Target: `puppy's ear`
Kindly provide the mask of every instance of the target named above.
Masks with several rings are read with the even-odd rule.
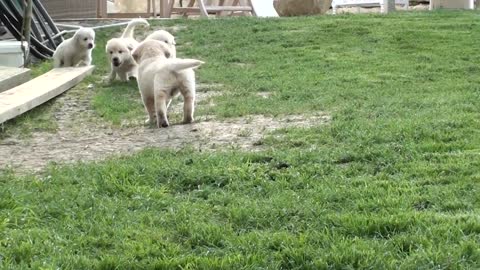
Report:
[[[136,49],[132,52],[132,56],[134,60],[137,64],[139,64],[140,56],[140,52],[138,48]]]
[[[80,36],[79,31],[75,32],[75,33],[72,38],[73,38],[74,41],[75,39],[76,43],[78,41]]]
[[[75,33],[73,37],[73,39],[78,40],[80,40],[83,36],[85,32],[85,28],[82,27],[78,29]]]

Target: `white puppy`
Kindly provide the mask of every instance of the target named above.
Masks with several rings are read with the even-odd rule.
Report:
[[[91,53],[94,46],[95,34],[94,30],[90,28],[81,28],[77,30],[73,37],[62,42],[57,48],[53,55],[54,65],[55,68],[64,67],[82,66],[86,66],[91,65],[92,59]]]
[[[165,43],[155,40],[147,40],[139,44],[133,53],[134,60],[139,64],[138,77],[137,81],[144,105],[149,117],[147,122],[152,124],[156,117],[156,121],[157,127],[168,127],[169,123],[167,117],[167,109],[171,99],[180,93],[183,95],[184,103],[184,112],[183,123],[190,123],[194,121],[195,85],[195,75],[193,69],[200,66],[203,62],[198,60],[190,59],[183,59],[171,58],[171,53],[168,47]]]
[[[137,65],[132,57],[131,52],[139,44],[134,38],[134,30],[137,25],[143,25],[147,27],[150,25],[146,20],[142,19],[135,19],[130,21],[120,38],[115,38],[108,41],[106,46],[106,50],[109,60],[111,64],[111,72],[109,76],[109,82],[113,81],[116,78],[117,74],[121,81],[128,81],[130,76],[133,77],[137,77]]]
[[[164,30],[158,30],[147,36],[146,40],[153,39],[153,40],[157,40],[163,42],[168,45],[171,54],[171,58],[176,58],[176,44],[174,36],[168,32]]]

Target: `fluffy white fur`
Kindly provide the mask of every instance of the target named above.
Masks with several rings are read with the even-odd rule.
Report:
[[[181,93],[184,100],[184,112],[183,123],[190,123],[194,121],[195,85],[195,76],[193,68],[199,67],[203,62],[198,60],[190,59],[186,59],[170,58],[170,53],[169,49],[165,43],[155,40],[146,40],[139,45],[133,52],[133,56],[135,60],[139,65],[137,81],[144,105],[149,117],[147,123],[153,123],[156,117],[157,127],[168,127],[169,123],[167,117],[167,109],[172,98]]]
[[[149,23],[143,19],[135,19],[130,21],[120,38],[115,38],[108,41],[106,47],[106,52],[108,56],[109,60],[111,64],[111,70],[110,74],[108,78],[111,83],[117,76],[118,76],[121,81],[128,81],[130,77],[137,77],[137,65],[132,56],[131,52],[135,49],[138,44],[134,37],[134,31],[136,26],[141,25],[148,27]]]
[[[172,58],[176,58],[176,44],[175,39],[173,35],[167,31],[163,30],[158,30],[147,36],[146,40],[147,40],[151,39],[160,41],[166,43],[170,51],[171,55]]]
[[[72,38],[66,40],[59,45],[53,55],[54,65],[55,68],[66,67],[82,66],[86,66],[91,65],[92,59],[91,53],[93,48],[94,48],[95,34],[94,30],[90,28],[80,28],[76,32]]]

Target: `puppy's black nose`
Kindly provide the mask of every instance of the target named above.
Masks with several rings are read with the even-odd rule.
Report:
[[[88,46],[89,49],[92,49],[93,48],[93,44],[91,43],[89,43]]]
[[[113,59],[112,57],[112,62],[114,66],[119,66],[120,62],[118,57],[114,57]]]

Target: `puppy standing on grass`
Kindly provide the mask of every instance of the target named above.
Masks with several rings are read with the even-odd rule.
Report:
[[[66,67],[81,66],[87,66],[91,65],[92,59],[91,54],[94,46],[95,34],[94,30],[90,28],[81,28],[77,30],[73,37],[62,42],[57,48],[53,55],[54,64],[54,68]]]
[[[147,27],[150,25],[146,20],[142,19],[135,19],[130,21],[120,38],[115,38],[108,41],[106,47],[106,51],[110,61],[111,65],[111,72],[109,76],[109,81],[111,82],[116,78],[117,74],[121,81],[128,81],[130,77],[137,77],[137,65],[133,58],[131,53],[139,43],[134,39],[134,30],[137,25],[143,25]]]
[[[158,30],[147,36],[146,40],[151,40],[151,39],[160,41],[165,43],[170,50],[171,56],[171,58],[176,58],[176,44],[174,36],[168,32],[164,30]]]
[[[168,127],[169,123],[167,117],[167,109],[171,99],[180,93],[183,95],[184,103],[184,112],[183,123],[190,123],[194,121],[195,85],[195,75],[193,69],[204,63],[200,60],[171,58],[171,52],[165,43],[155,40],[146,40],[139,45],[133,52],[133,56],[135,60],[139,65],[138,79],[137,81],[144,105],[149,117],[146,123],[153,123],[156,117],[157,127]]]

